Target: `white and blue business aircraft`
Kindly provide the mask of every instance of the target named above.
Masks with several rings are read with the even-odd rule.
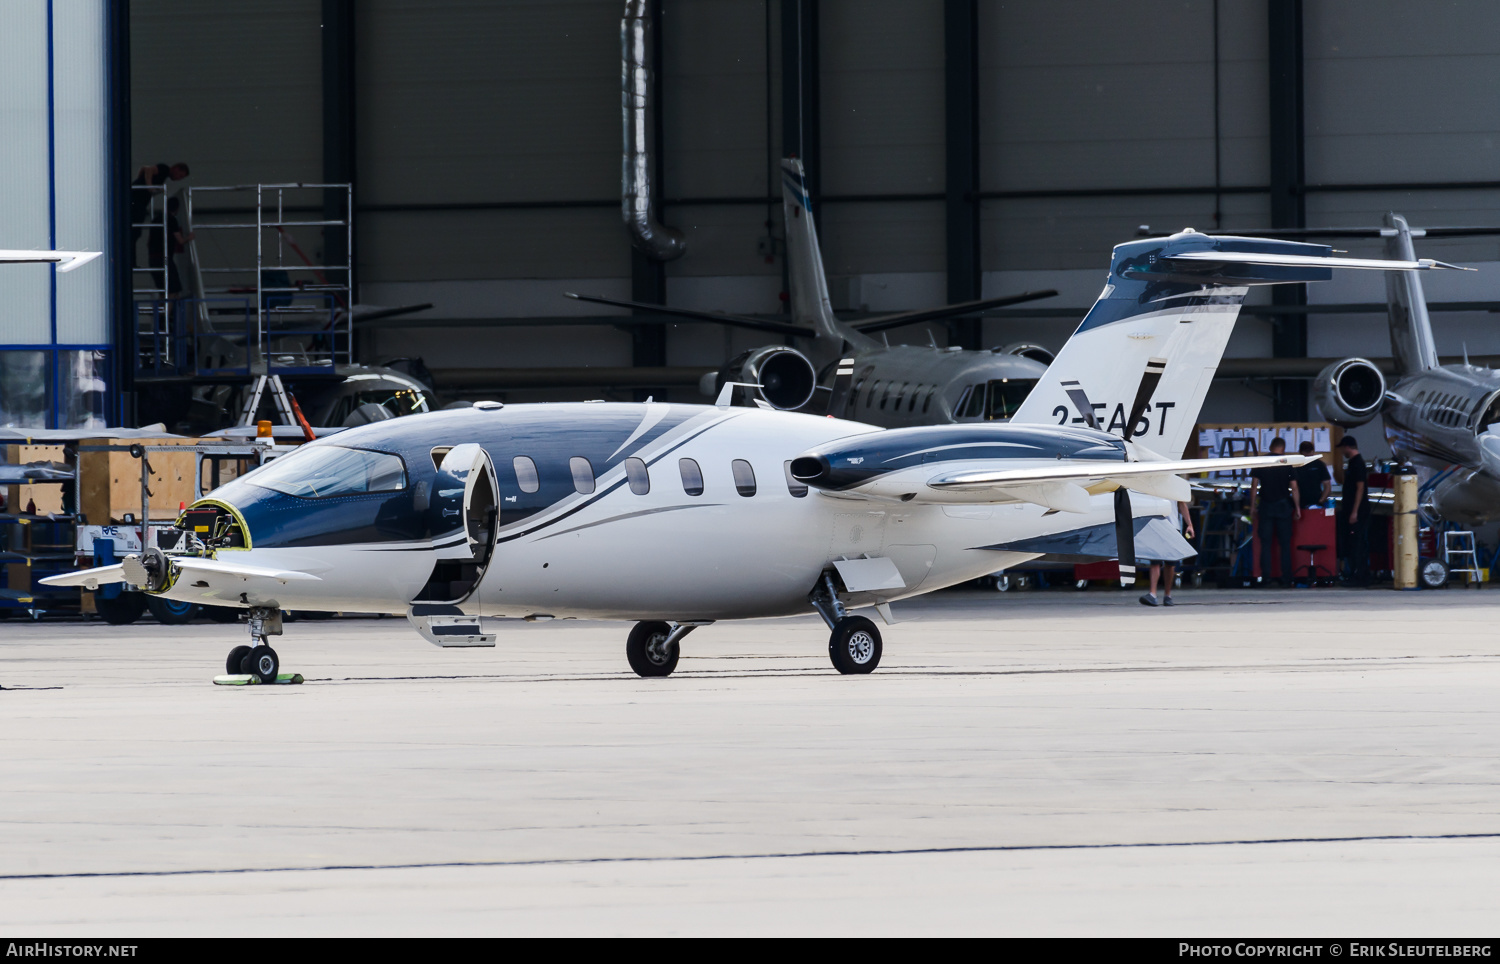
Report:
[[[112,565],[42,580],[53,586],[126,582],[171,599],[248,609],[252,646],[235,647],[225,668],[274,681],[280,660],[265,640],[281,632],[281,610],[404,613],[424,638],[438,645],[495,645],[479,617],[637,620],[625,647],[631,667],[642,676],[668,676],[687,633],[717,620],[819,613],[831,629],[830,658],[841,673],[868,673],[880,662],[883,640],[874,622],[849,610],[872,605],[889,622],[889,604],[1073,547],[1106,543],[1128,575],[1141,532],[1175,558],[1193,552],[1166,522],[1168,502],[1189,498],[1184,474],[1214,469],[1302,464],[1299,456],[1184,462],[1180,457],[1249,285],[1328,280],[1333,267],[1423,271],[1436,262],[1334,259],[1328,246],[1254,238],[1212,237],[1190,231],[1116,246],[1102,295],[1010,422],[887,429],[836,418],[729,406],[727,392],[717,405],[594,403],[511,405],[492,403],[375,423],[313,442],[214,491],[181,515],[175,541]]]

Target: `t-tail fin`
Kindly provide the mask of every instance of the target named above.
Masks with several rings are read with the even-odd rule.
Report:
[[[1438,367],[1438,360],[1421,277],[1415,272],[1388,273],[1385,279],[1391,347],[1399,375]],[[1390,233],[1386,232],[1385,251],[1388,258],[1410,261],[1416,260],[1410,227],[1402,215],[1387,212],[1383,221]]]
[[[801,159],[787,158],[782,160],[784,216],[792,314],[794,322],[811,326],[818,336],[836,344],[841,341],[857,347],[869,347],[878,344],[871,338],[837,321],[831,307],[825,272]]]
[[[1335,267],[1408,272],[1446,266],[1429,261],[1334,258],[1329,246],[1280,240],[1204,235],[1189,229],[1169,237],[1130,242],[1114,248],[1109,276],[1102,294],[1012,419],[1013,423],[1088,425],[1091,417],[1106,431],[1133,436],[1142,446],[1171,460],[1181,457],[1250,285],[1328,281]],[[1143,401],[1139,396],[1147,377],[1158,379]],[[1131,432],[1125,424],[1133,410],[1141,412]],[[1092,412],[1078,411],[1083,397]]]

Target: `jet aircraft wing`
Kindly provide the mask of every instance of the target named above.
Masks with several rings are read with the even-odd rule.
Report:
[[[304,572],[240,564],[193,556],[167,556],[170,562],[181,569],[237,576],[244,579],[257,578],[270,578],[283,584],[296,581],[321,581],[319,576]],[[51,586],[79,586],[90,588],[105,584],[134,581],[125,574],[125,562],[47,577],[39,580],[40,584]]]
[[[1147,476],[1174,476],[1214,471],[1233,471],[1282,466],[1296,467],[1315,460],[1317,456],[1281,455],[1216,459],[1147,461],[1115,463],[1099,460],[1064,462],[1054,467],[963,471],[935,477],[927,482],[931,488],[949,490],[979,489],[1040,485],[1051,483],[1102,481],[1114,479],[1136,479]]]
[[[957,303],[930,309],[923,309],[847,322],[849,326],[863,333],[877,332],[897,327],[969,314],[975,314],[1003,307],[1056,296],[1058,292],[1052,289],[1026,292],[1016,295]]]
[[[722,324],[778,334],[815,338],[816,332],[805,326],[734,314],[678,308],[654,304],[604,298],[565,292],[566,297],[576,300],[618,307],[635,309],[668,316]]]

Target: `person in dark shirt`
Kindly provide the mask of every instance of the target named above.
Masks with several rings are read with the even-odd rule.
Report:
[[[1281,582],[1288,585],[1292,584],[1292,559],[1291,548],[1293,520],[1301,515],[1298,484],[1291,466],[1277,466],[1252,470],[1251,511],[1260,541],[1261,567],[1261,585],[1269,585],[1272,581],[1272,541],[1278,541],[1280,546]],[[1285,441],[1279,437],[1272,439],[1269,451],[1273,456],[1285,453]]]
[[[187,164],[179,162],[170,166],[164,163],[151,164],[141,168],[131,183],[130,200],[130,218],[132,226],[132,262],[138,256],[136,249],[144,229],[135,225],[144,225],[150,216],[153,201],[157,192],[146,190],[136,190],[137,187],[165,186],[169,181],[183,180],[191,174]]]
[[[1296,468],[1294,477],[1298,484],[1300,508],[1305,509],[1324,503],[1331,495],[1332,483],[1328,465],[1320,459]],[[1311,441],[1303,441],[1299,447],[1299,454],[1308,456],[1315,454],[1315,447]]]
[[[1337,512],[1338,555],[1343,561],[1344,578],[1347,584],[1367,587],[1371,582],[1369,567],[1369,532],[1371,509],[1368,488],[1368,467],[1358,450],[1358,443],[1354,436],[1345,434],[1337,447],[1346,459],[1341,497]]]

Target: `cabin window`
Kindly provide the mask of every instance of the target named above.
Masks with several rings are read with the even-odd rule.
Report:
[[[804,498],[808,493],[809,489],[807,485],[797,480],[792,476],[791,469],[791,460],[784,461],[784,473],[788,489],[791,495],[796,498]]]
[[[886,385],[885,390],[882,396],[879,407],[882,411],[886,409],[894,383],[892,382]]]
[[[632,457],[625,460],[624,466],[629,487],[632,492],[637,495],[647,495],[650,490],[650,483],[648,469],[644,461],[638,458]]]
[[[704,491],[704,483],[702,473],[699,464],[691,458],[681,458],[679,462],[679,467],[684,493],[690,496],[701,496]]]
[[[892,407],[893,411],[899,412],[906,392],[910,384],[911,383],[903,383],[901,387],[897,392],[894,399],[894,403]]]
[[[923,386],[919,385],[911,393],[908,404],[908,413],[915,411],[917,402]]]
[[[539,477],[534,461],[528,457],[518,456],[513,459],[513,466],[516,476],[518,486],[523,493],[536,493],[539,488]]]
[[[590,494],[594,492],[596,485],[594,471],[588,459],[581,457],[572,457],[569,463],[575,489],[580,494]]]
[[[877,379],[871,385],[868,393],[865,399],[865,406],[867,409],[873,406],[875,396],[878,392],[881,384],[881,380]]]
[[[407,488],[404,462],[394,454],[322,444],[310,446],[276,460],[246,476],[246,482],[302,498],[324,498],[343,495],[399,491]]]
[[[934,387],[929,389],[923,403],[922,411],[924,414],[928,413],[933,399],[937,389]]]
[[[738,494],[744,497],[753,497],[756,493],[756,482],[753,468],[747,460],[737,459],[732,461],[732,471],[735,487]]]

